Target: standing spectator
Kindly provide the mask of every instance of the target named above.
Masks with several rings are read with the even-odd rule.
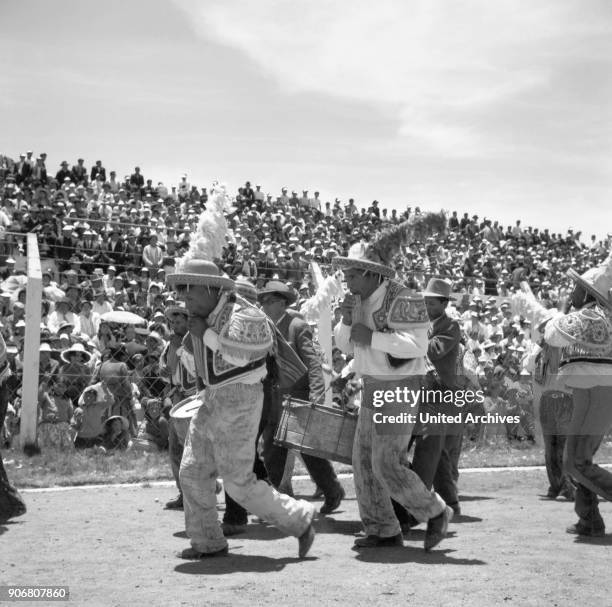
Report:
[[[102,160],[97,160],[95,164],[92,168],[90,174],[90,182],[94,183],[95,181],[99,179],[103,182],[107,181],[106,180],[106,169],[102,165]],[[111,175],[115,174],[114,170]]]
[[[73,165],[72,170],[72,179],[77,185],[82,184],[87,182],[87,169],[84,165],[84,159],[80,157],[77,161],[77,165]]]
[[[140,167],[136,166],[134,170],[135,172],[130,176],[129,181],[132,190],[142,191],[145,183],[144,176],[140,172]]]
[[[62,187],[67,177],[70,181],[72,178],[72,174],[68,167],[68,161],[62,161],[60,170],[56,173],[55,179],[60,187]]]

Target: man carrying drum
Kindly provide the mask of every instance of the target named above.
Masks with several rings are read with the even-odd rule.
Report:
[[[228,545],[217,519],[215,484],[217,473],[223,478],[226,491],[244,508],[289,534],[299,538],[298,556],[305,557],[313,542],[315,534],[312,522],[314,511],[312,504],[279,493],[264,481],[256,479],[253,469],[255,446],[263,404],[263,389],[261,381],[266,375],[266,357],[273,344],[271,329],[265,314],[242,300],[238,304],[234,294],[235,282],[222,274],[213,259],[220,258],[227,228],[223,212],[228,200],[222,187],[217,187],[210,198],[196,230],[191,237],[190,249],[180,260],[176,273],[168,274],[167,281],[185,302],[189,317],[189,330],[192,340],[196,373],[206,388],[199,393],[202,404],[191,419],[179,473],[183,497],[187,534],[191,541],[191,547],[180,552],[179,558],[195,559],[227,555]]]
[[[366,537],[356,539],[355,548],[403,546],[402,532],[392,505],[392,498],[404,507],[420,522],[427,522],[424,550],[430,550],[445,537],[453,512],[436,493],[428,489],[416,473],[409,468],[406,460],[408,447],[415,419],[400,423],[384,423],[384,418],[404,413],[415,415],[417,408],[406,402],[393,402],[381,406],[381,395],[396,393],[396,388],[420,391],[425,373],[425,357],[428,345],[428,319],[422,295],[414,293],[392,279],[395,273],[390,264],[392,257],[398,250],[389,245],[387,233],[375,242],[354,244],[346,257],[335,257],[332,263],[343,270],[349,292],[342,304],[342,319],[334,329],[336,344],[343,352],[354,355],[354,369],[363,379],[363,393],[353,452],[353,463],[356,495]]]
[[[307,322],[295,311],[287,308],[297,300],[297,294],[293,288],[278,280],[271,280],[259,292],[258,297],[264,312],[274,323],[279,332],[303,363],[307,370],[291,389],[289,394],[294,398],[306,401],[323,402],[325,389],[321,358],[315,349],[311,330]],[[273,440],[281,415],[280,396],[277,390],[271,390],[267,397],[273,402],[267,404],[264,432],[264,460],[271,483],[278,488],[282,480],[288,453],[287,448],[274,444]],[[303,461],[314,482],[323,492],[325,501],[319,512],[323,514],[330,514],[338,508],[345,495],[344,491],[329,460],[323,459],[312,455],[302,454]],[[288,362],[281,359],[277,361],[280,366],[284,366]]]

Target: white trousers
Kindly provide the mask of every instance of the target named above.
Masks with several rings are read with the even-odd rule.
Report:
[[[218,520],[216,505],[215,481],[218,475],[224,479],[224,488],[233,499],[251,513],[263,519],[285,533],[298,537],[302,535],[311,523],[314,513],[314,506],[303,500],[296,500],[278,492],[266,482],[257,480],[253,470],[256,437],[258,432],[263,402],[263,389],[261,383],[251,384],[236,383],[216,390],[206,389],[204,403],[191,420],[181,463],[179,475],[183,495],[186,529],[193,548],[200,552],[214,552],[222,549],[227,545]]]

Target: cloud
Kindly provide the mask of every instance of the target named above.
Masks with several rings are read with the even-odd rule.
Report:
[[[302,3],[283,0],[223,1],[176,0],[199,35],[242,51],[287,94],[314,93],[361,101],[397,122],[398,143],[438,154],[459,150],[462,155],[476,155],[506,146],[506,138],[496,131],[495,124],[518,99],[546,94],[568,65],[592,58],[591,49],[598,48],[598,57],[610,57],[610,10],[606,3],[556,0],[469,0],[462,2],[446,0],[378,0],[375,4],[368,0],[311,0]],[[513,136],[511,146],[522,143]]]

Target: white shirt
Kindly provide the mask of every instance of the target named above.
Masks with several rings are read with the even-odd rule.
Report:
[[[427,327],[419,327],[411,331],[393,331],[385,332],[377,331],[372,316],[382,305],[388,284],[386,280],[366,299],[361,301],[361,322],[373,330],[371,346],[360,346],[353,343],[350,339],[351,327],[341,321],[334,327],[334,335],[337,346],[345,353],[354,355],[354,369],[358,376],[382,377],[386,379],[393,376],[402,377],[413,375],[425,374],[425,358],[428,344]],[[410,361],[398,368],[392,367],[389,363],[387,354],[400,358],[410,358]],[[353,322],[360,322],[355,317]]]

